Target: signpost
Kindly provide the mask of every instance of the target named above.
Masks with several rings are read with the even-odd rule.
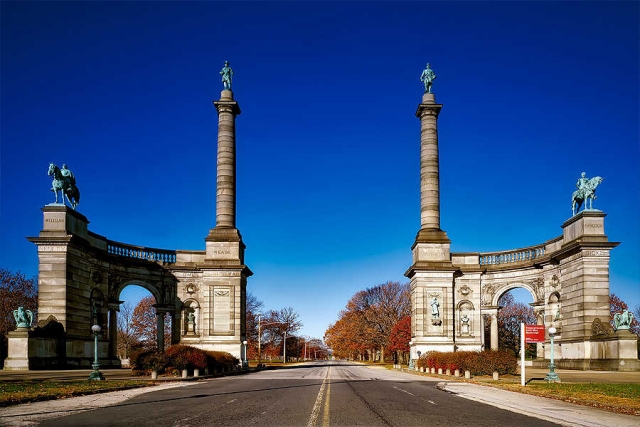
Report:
[[[545,325],[526,325],[523,323],[521,323],[521,346],[520,344],[521,352],[521,386],[525,386],[526,383],[525,378],[525,348],[526,344],[533,343],[539,343],[545,341]]]

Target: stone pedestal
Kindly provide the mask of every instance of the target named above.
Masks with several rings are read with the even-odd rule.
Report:
[[[29,336],[30,328],[18,328],[18,329],[7,334],[8,340],[8,356],[4,362],[4,370],[29,370]]]
[[[581,358],[590,359],[587,341],[591,341],[593,324],[596,319],[604,321],[609,318],[610,307],[609,302],[609,268],[610,250],[619,244],[614,242],[609,242],[604,229],[605,213],[598,211],[583,211],[563,223],[563,241],[560,252],[560,292],[562,303],[562,358],[576,359]]]

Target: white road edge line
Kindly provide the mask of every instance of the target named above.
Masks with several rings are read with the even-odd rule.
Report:
[[[410,395],[414,396],[414,394],[403,389],[399,388],[395,386],[393,388],[405,393],[409,394]]]

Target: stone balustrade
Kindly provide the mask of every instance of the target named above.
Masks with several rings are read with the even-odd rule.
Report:
[[[107,241],[107,252],[110,254],[129,258],[133,258],[165,263],[176,263],[176,251],[131,245],[113,241]]]
[[[511,263],[531,261],[543,257],[545,254],[545,244],[538,245],[519,249],[496,252],[482,253],[479,254],[479,265],[495,265]]]

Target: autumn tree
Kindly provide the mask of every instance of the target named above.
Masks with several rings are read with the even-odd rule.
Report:
[[[366,325],[366,332],[373,350],[380,350],[380,362],[384,361],[385,349],[388,345],[391,331],[400,318],[410,314],[411,309],[409,285],[396,282],[388,282],[357,293],[347,304],[347,309],[353,311],[362,317]]]
[[[134,309],[127,301],[121,305],[120,310],[117,315],[118,332],[117,339],[117,349],[119,358],[126,359],[130,357],[130,352],[142,346],[140,338],[133,326],[133,317]]]
[[[613,292],[610,296],[610,322],[613,327],[614,325],[614,318],[615,314],[620,313],[626,310],[631,311],[626,303],[615,294]],[[630,331],[635,334],[640,335],[640,324],[638,318],[639,313],[635,313],[631,323]],[[636,311],[640,311],[640,306],[636,307]]]
[[[141,299],[134,309],[131,320],[131,328],[134,335],[138,337],[144,349],[157,349],[158,342],[157,337],[157,319],[155,306],[155,298],[152,296],[148,296]],[[165,349],[171,345],[171,324],[170,317],[165,315],[164,318],[164,345]]]
[[[37,297],[37,278],[28,278],[20,272],[14,273],[6,269],[0,268],[0,358],[3,359],[7,356],[7,333],[16,329],[16,323],[12,312],[21,306],[32,311],[34,315],[34,322],[37,317],[38,300]]]
[[[289,350],[290,346],[283,342],[285,338],[285,333],[289,336],[293,336],[303,325],[299,318],[299,314],[291,307],[287,307],[279,310],[270,310],[262,321],[263,327],[262,339],[263,339],[265,353],[275,356],[275,349],[280,347],[280,354],[283,354],[284,344]],[[298,348],[296,346],[290,348]],[[290,355],[289,351],[286,352]]]
[[[363,354],[368,354],[370,360],[374,360],[376,352],[380,352],[380,362],[384,361],[385,355],[385,350],[389,344],[389,340],[392,329],[401,318],[410,314],[411,308],[409,285],[396,282],[387,282],[356,293],[347,303],[346,309],[340,313],[338,321],[330,326],[325,334],[327,343],[332,349],[336,357],[353,357],[357,354],[360,358]]]
[[[397,363],[404,363],[404,360],[409,357],[406,357],[410,350],[409,342],[411,341],[411,316],[403,316],[394,326],[390,334],[389,343],[389,350],[396,353],[394,359]]]
[[[304,338],[305,352],[304,356],[308,359],[318,360],[319,359],[327,359],[328,355],[327,349],[322,340],[317,338]]]
[[[258,344],[258,325],[259,317],[264,305],[263,301],[259,300],[256,296],[250,293],[247,293],[246,302],[246,329],[247,351],[249,359],[257,357]]]
[[[366,337],[367,326],[361,316],[353,312],[344,310],[339,313],[339,318],[335,323],[330,325],[325,333],[325,341],[328,347],[332,349],[334,356],[338,358],[344,358],[356,360],[362,360],[366,357],[367,351],[370,347]]]

